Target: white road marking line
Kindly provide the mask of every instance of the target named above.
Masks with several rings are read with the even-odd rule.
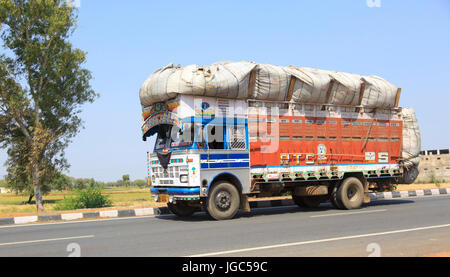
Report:
[[[80,239],[87,238],[92,238],[95,236],[93,235],[88,235],[86,236],[78,236],[74,237],[58,238],[48,239],[36,240],[24,241],[16,242],[0,243],[0,246],[14,245],[21,244],[25,244],[41,242],[59,241],[64,240]]]
[[[29,227],[36,227],[48,225],[70,224],[81,223],[88,223],[105,221],[122,220],[136,219],[143,218],[151,217],[155,218],[154,214],[153,216],[138,216],[126,217],[116,218],[96,219],[89,219],[73,221],[62,222],[42,223],[32,224],[14,225],[0,226],[0,229],[7,228]]]
[[[374,233],[365,234],[349,236],[339,237],[324,239],[308,241],[297,242],[281,244],[272,245],[257,247],[240,249],[224,251],[199,254],[188,256],[189,257],[202,257],[222,255],[261,250],[285,247],[296,246],[310,244],[328,242],[343,240],[359,238],[378,236],[385,235],[403,233],[417,231],[433,229],[450,227],[450,224],[444,224],[442,225],[428,226],[415,228],[390,231]]]
[[[322,217],[337,216],[341,216],[357,214],[374,213],[379,212],[383,212],[388,210],[386,209],[382,209],[378,210],[366,211],[353,212],[349,212],[339,213],[329,214],[317,215],[309,216],[312,218]]]

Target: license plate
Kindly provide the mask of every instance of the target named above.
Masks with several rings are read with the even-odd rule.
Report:
[[[159,198],[159,202],[168,203],[169,201],[169,195],[165,194],[160,194],[158,198]]]

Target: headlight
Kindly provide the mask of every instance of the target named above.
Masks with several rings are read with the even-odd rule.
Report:
[[[188,175],[180,175],[180,182],[183,183],[187,183],[188,181]]]
[[[153,183],[156,181],[155,175],[152,175],[151,179]]]

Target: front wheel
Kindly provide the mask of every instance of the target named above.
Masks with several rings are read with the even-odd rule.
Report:
[[[230,183],[226,182],[221,182],[214,185],[210,190],[207,202],[207,211],[211,217],[217,220],[224,220],[233,218],[238,211],[240,206],[240,197],[239,192],[235,186]]]
[[[337,202],[342,205],[342,209],[357,209],[361,207],[364,199],[364,188],[361,182],[358,178],[350,177],[345,179],[339,187],[336,194]]]
[[[192,207],[187,205],[188,204],[180,201],[175,204],[171,203],[167,203],[167,205],[170,211],[174,214],[180,217],[188,217],[192,215],[196,210],[196,207]]]

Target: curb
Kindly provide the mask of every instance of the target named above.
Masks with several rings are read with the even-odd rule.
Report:
[[[127,209],[123,210],[111,210],[95,212],[61,214],[37,216],[12,217],[10,218],[0,218],[0,225],[24,224],[28,223],[52,221],[68,221],[89,218],[115,218],[141,216],[155,216],[172,214],[167,207],[155,207],[153,208]],[[450,195],[450,188],[443,188],[441,189],[430,189],[410,191],[380,192],[369,194],[372,201],[376,200],[380,200],[404,198],[411,198],[425,196]],[[273,200],[253,201],[249,203],[251,208],[264,208],[295,205],[292,199],[281,199],[277,200]]]
[[[450,188],[442,188],[440,189],[428,189],[422,190],[406,191],[384,192],[370,193],[370,196],[371,200],[391,199],[404,198],[409,198],[425,196],[450,195]]]

